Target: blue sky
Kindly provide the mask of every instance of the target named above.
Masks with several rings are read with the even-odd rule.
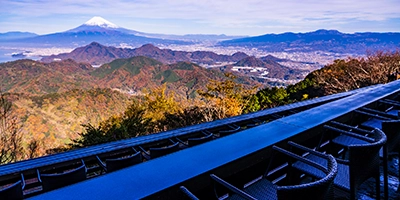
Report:
[[[346,33],[361,32],[400,32],[400,0],[334,0],[330,1],[318,0],[280,0],[276,1],[268,0],[112,0],[78,0],[0,0],[0,33],[11,31],[26,31],[45,34],[65,31],[76,27],[84,23],[94,16],[100,16],[117,25],[129,29],[151,33],[182,34],[216,34],[239,35],[260,35],[268,33],[297,32],[307,32],[319,29],[335,29]]]

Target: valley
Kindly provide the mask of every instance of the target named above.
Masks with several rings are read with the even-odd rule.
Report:
[[[335,67],[341,63],[352,59],[367,66],[364,61],[371,55],[383,55],[378,52],[393,53],[400,46],[399,33],[343,33],[333,30],[322,30],[300,33],[267,34],[258,36],[234,36],[219,34],[201,34],[177,35],[146,33],[121,27],[100,17],[94,17],[82,25],[60,32],[40,35],[31,33],[15,32],[0,34],[0,90],[13,105],[16,116],[23,125],[20,130],[24,137],[24,144],[28,144],[30,140],[40,140],[42,144],[40,155],[57,152],[57,149],[69,148],[68,144],[80,138],[88,126],[98,127],[106,132],[118,127],[120,122],[130,109],[145,110],[143,116],[152,122],[152,130],[145,130],[146,134],[206,121],[213,120],[306,99],[355,88],[359,85],[367,85],[373,83],[385,82],[384,74],[377,80],[348,82],[350,78],[338,79],[351,86],[335,85],[326,74],[334,72],[339,77],[347,75]],[[354,77],[359,76],[363,79],[368,79],[355,70],[349,69],[348,74]],[[327,66],[334,66],[330,71],[326,71]]]

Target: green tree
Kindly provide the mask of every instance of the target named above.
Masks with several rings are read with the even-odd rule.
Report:
[[[289,95],[289,99],[292,101],[297,101],[303,100],[307,99],[303,97],[307,96],[307,98],[312,98],[320,96],[323,96],[323,93],[321,92],[321,88],[315,85],[315,81],[312,78],[308,77],[303,80],[293,85],[291,85],[287,86],[286,90]]]
[[[259,102],[259,97],[255,94],[247,98],[249,99],[247,104],[246,104],[243,112],[246,113],[255,112],[260,110],[261,109],[260,100]]]
[[[281,87],[273,87],[271,88],[266,88],[257,92],[256,97],[257,95],[260,106],[261,109],[265,109],[274,107],[286,104],[289,102],[289,96],[285,88]]]

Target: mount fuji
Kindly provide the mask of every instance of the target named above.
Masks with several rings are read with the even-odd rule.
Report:
[[[65,32],[75,33],[84,32],[88,33],[93,32],[98,32],[106,34],[111,34],[114,32],[119,32],[125,34],[132,34],[138,36],[145,36],[148,34],[140,32],[123,28],[101,17],[97,16],[95,16],[83,24],[73,29],[67,31]]]
[[[133,46],[140,46],[144,44],[151,43],[156,45],[175,44],[189,44],[192,42],[171,39],[167,39],[160,37],[156,34],[148,34],[120,27],[98,16],[92,18],[83,24],[75,28],[62,32],[26,38],[15,39],[3,41],[13,46],[38,47],[75,47],[85,45],[95,41],[101,43],[111,46],[118,46],[121,44],[127,44]]]
[[[180,45],[191,44],[206,41],[217,41],[238,38],[238,36],[214,35],[174,35],[160,34],[146,33],[128,29],[119,26],[99,16],[95,16],[83,24],[75,28],[62,32],[44,35],[41,35],[34,37],[13,39],[5,41],[0,41],[6,43],[10,46],[35,47],[71,47],[73,48],[86,45],[92,42],[96,42],[111,46],[120,46],[121,44],[139,47],[140,46],[150,43],[157,46],[161,45],[176,44]]]
[[[92,31],[102,32],[106,33],[110,33],[113,31],[121,32],[121,33],[133,35],[143,37],[159,39],[168,40],[175,40],[189,42],[215,41],[220,41],[234,39],[243,37],[245,36],[233,36],[221,35],[203,34],[181,35],[157,34],[153,33],[149,33],[141,32],[120,27],[117,25],[102,18],[98,16],[95,16],[85,23],[78,27],[67,31],[68,32]]]
[[[98,16],[96,16],[94,17],[85,23],[84,24],[84,25],[89,26],[96,26],[106,28],[119,28],[118,26]]]

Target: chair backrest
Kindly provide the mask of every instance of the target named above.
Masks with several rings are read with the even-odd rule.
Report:
[[[0,190],[0,199],[5,200],[12,200],[23,199],[23,190],[24,184],[23,186],[23,181],[20,180],[15,183]]]
[[[353,145],[349,146],[349,159],[348,157],[349,162],[350,180],[350,185],[354,185],[356,188],[366,180],[374,175],[379,174],[379,170],[380,160],[379,152],[387,140],[386,135],[380,129],[376,129],[372,132],[374,133],[372,137],[375,139],[375,142],[367,144],[359,145]]]
[[[204,143],[205,142],[211,141],[213,139],[213,135],[211,134],[208,135],[203,137],[195,138],[189,138],[188,140],[188,144],[189,146],[193,146]]]
[[[137,164],[142,162],[142,156],[141,152],[137,152],[137,153],[127,157],[111,159],[105,159],[107,172],[110,172],[118,170],[129,166]]]
[[[86,179],[87,168],[86,167],[83,162],[83,165],[73,170],[58,174],[41,174],[38,170],[40,180],[42,183],[43,191],[47,191],[55,189],[78,182],[82,181]]]
[[[239,126],[232,126],[231,128],[233,129],[225,130],[221,130],[219,131],[219,135],[220,137],[235,133],[241,130],[241,127]]]
[[[304,183],[298,185],[284,186],[277,186],[277,193],[278,199],[300,199],[304,197],[308,199],[313,199],[327,200],[334,199],[334,180],[336,176],[337,172],[337,163],[334,157],[328,154],[327,156],[328,167],[326,171],[326,176],[321,179],[312,182]]]
[[[400,145],[400,120],[392,120],[388,121],[383,121],[382,124],[382,130],[385,134],[387,137],[387,145],[388,151],[392,151],[392,150]]]
[[[150,154],[151,158],[155,158],[169,154],[179,150],[179,143],[177,142],[169,146],[165,147],[150,148]]]
[[[185,197],[189,198],[187,199],[195,200],[199,200],[199,198],[197,197],[192,193],[185,187],[184,186],[180,186],[180,190],[181,190],[184,195],[185,193]]]
[[[302,162],[307,165],[311,167],[311,169],[316,170],[323,172],[325,176],[315,181],[304,183],[297,185],[277,186],[277,195],[278,199],[298,199],[302,197],[306,197],[308,199],[320,199],[322,200],[329,199],[327,200],[334,199],[334,194],[333,190],[334,180],[337,174],[338,169],[336,159],[331,155],[327,154],[323,154],[315,152],[314,156],[316,155],[327,161],[327,168],[313,161],[303,157],[281,148],[274,146],[273,147],[274,150],[286,155],[287,156],[297,162]],[[289,165],[290,167],[292,162],[289,159]]]

